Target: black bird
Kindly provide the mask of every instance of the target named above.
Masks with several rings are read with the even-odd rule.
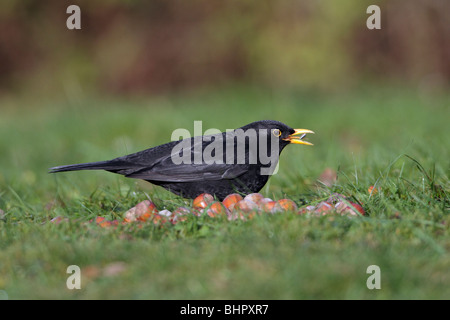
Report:
[[[104,170],[133,178],[143,179],[153,184],[161,186],[174,193],[186,198],[194,198],[200,194],[205,193],[211,194],[222,200],[229,194],[235,192],[245,194],[259,192],[263,187],[274,170],[281,152],[288,144],[294,144],[313,145],[303,139],[306,134],[315,132],[305,129],[293,129],[279,121],[263,120],[248,124],[236,130],[210,135],[189,138],[164,144],[135,153],[116,158],[112,160],[60,166],[50,168],[50,173],[83,170]]]

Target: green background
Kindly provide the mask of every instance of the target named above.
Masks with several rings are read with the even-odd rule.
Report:
[[[369,30],[366,26],[368,1],[151,1],[79,1],[82,30],[66,29],[66,4],[56,1],[3,1],[0,5],[0,242],[0,290],[5,290],[9,299],[446,299],[450,297],[449,213],[450,135],[448,22],[445,15],[450,6],[444,1],[376,1],[381,10],[381,30]],[[282,153],[279,170],[260,193],[273,199],[290,198],[300,207],[318,204],[336,191],[362,204],[367,216],[351,218],[332,214],[321,217],[295,214],[261,215],[250,221],[231,221],[194,216],[176,225],[130,224],[106,229],[88,221],[98,216],[121,220],[128,209],[150,196],[159,209],[174,209],[192,204],[156,186],[104,172],[46,173],[51,166],[109,159],[168,142],[174,129],[185,128],[193,132],[194,121],[203,120],[203,128],[233,129],[259,119],[276,119],[296,128],[308,128],[317,133],[308,137],[314,147],[290,145]],[[82,277],[81,290],[68,290],[66,285],[68,265],[79,265]],[[369,265],[381,267],[381,290],[369,290],[366,285]],[[337,173],[337,180],[330,188],[317,181],[328,167]],[[374,185],[381,188],[377,194],[369,195],[368,188]],[[59,224],[49,222],[58,215],[68,219]]]

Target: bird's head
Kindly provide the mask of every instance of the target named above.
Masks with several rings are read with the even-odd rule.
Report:
[[[294,129],[281,122],[273,120],[263,120],[261,121],[253,122],[241,128],[245,130],[247,129],[266,130],[267,134],[270,134],[279,139],[280,152],[285,146],[290,144],[313,145],[313,144],[307,141],[303,140],[308,133],[314,134],[313,130],[305,129]]]

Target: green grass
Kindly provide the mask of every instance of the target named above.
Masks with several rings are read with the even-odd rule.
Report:
[[[5,290],[10,299],[287,299],[448,299],[450,295],[450,215],[450,140],[448,96],[428,96],[404,89],[369,89],[354,93],[325,96],[301,93],[264,91],[246,87],[149,98],[129,99],[67,98],[60,101],[41,102],[16,98],[2,102],[0,124],[0,208],[4,212],[0,218],[0,290]],[[289,146],[281,156],[279,172],[271,178],[261,193],[275,199],[290,197],[300,206],[317,203],[337,191],[362,204],[368,215],[351,219],[339,216],[309,217],[289,213],[271,216],[265,215],[246,222],[194,217],[177,225],[160,227],[148,223],[105,229],[87,221],[97,216],[122,220],[125,211],[149,195],[159,208],[173,209],[191,203],[157,187],[106,172],[78,172],[49,175],[46,169],[58,165],[109,159],[170,141],[171,132],[178,127],[193,130],[193,120],[203,120],[203,128],[229,129],[260,119],[276,119],[295,127],[311,129],[317,133],[309,138],[315,147]],[[82,269],[82,290],[70,290],[66,288],[67,267],[74,264]],[[366,268],[377,264],[381,270],[381,290],[368,290]],[[338,181],[330,189],[315,182],[326,167],[338,171]],[[48,221],[57,216],[67,217],[70,221],[56,225]],[[118,262],[123,262],[121,271],[112,274],[106,270]],[[372,184],[382,189],[378,194],[370,195],[367,190]]]

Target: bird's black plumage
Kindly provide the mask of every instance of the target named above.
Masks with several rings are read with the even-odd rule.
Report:
[[[61,166],[51,168],[50,173],[81,170],[104,170],[123,175],[127,177],[142,179],[165,188],[178,195],[188,198],[194,198],[202,193],[210,193],[221,200],[229,194],[235,192],[246,194],[256,192],[262,189],[269,177],[270,168],[274,168],[278,161],[278,157],[285,146],[294,141],[292,135],[299,135],[299,129],[293,129],[278,121],[264,120],[251,123],[233,131],[206,136],[189,138],[178,141],[174,141],[135,153],[116,158],[112,160]],[[310,144],[302,141],[304,133],[300,138],[296,138],[294,143]],[[304,130],[304,132],[312,133],[312,131]]]

